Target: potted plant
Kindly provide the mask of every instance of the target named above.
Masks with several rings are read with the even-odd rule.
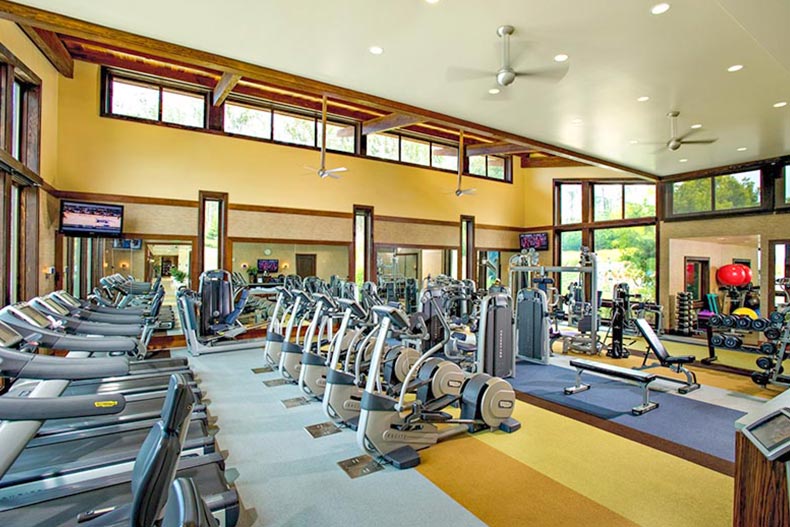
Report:
[[[173,284],[175,287],[177,289],[186,284],[186,280],[187,274],[183,271],[177,267],[173,267],[170,271],[173,280]]]

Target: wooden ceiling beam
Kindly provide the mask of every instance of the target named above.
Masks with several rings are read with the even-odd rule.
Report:
[[[60,74],[67,78],[73,78],[74,66],[73,59],[68,50],[55,32],[33,27],[23,24],[18,24],[20,28],[28,37]]]
[[[398,128],[416,125],[427,121],[424,117],[417,115],[401,113],[393,113],[379,117],[364,122],[362,128],[362,134],[365,135],[382,132]]]
[[[591,166],[587,163],[556,156],[550,156],[534,157],[527,155],[521,157],[521,168],[557,168],[578,167]]]
[[[654,180],[659,179],[656,175],[634,168],[566,148],[525,137],[418,107],[268,68],[207,52],[115,29],[6,0],[0,0],[0,18],[55,32],[62,35],[69,35],[144,53],[151,53],[174,61],[187,61],[198,66],[217,70],[223,73],[236,74],[284,88],[308,92],[362,105],[392,113],[402,113],[422,116],[424,120],[442,126],[458,129],[489,139],[509,142],[585,163]]]
[[[502,155],[537,152],[537,150],[533,148],[514,144],[507,142],[496,142],[492,143],[483,143],[470,145],[466,147],[467,156],[498,155]]]
[[[241,75],[228,73],[224,73],[218,82],[213,92],[212,97],[213,106],[217,107],[221,105],[241,79]]]

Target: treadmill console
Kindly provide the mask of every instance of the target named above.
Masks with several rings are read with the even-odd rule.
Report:
[[[0,321],[0,346],[4,347],[13,348],[23,340],[22,336],[4,322]]]
[[[8,307],[18,317],[23,320],[40,328],[45,329],[50,328],[52,324],[52,321],[42,314],[26,303],[21,302]]]
[[[743,434],[764,454],[769,461],[773,461],[784,456],[790,452],[790,408],[782,408],[766,415],[747,425],[742,430]]]

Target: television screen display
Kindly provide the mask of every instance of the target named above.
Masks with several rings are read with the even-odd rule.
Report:
[[[60,210],[60,232],[66,235],[75,236],[91,236],[118,237],[122,234],[123,212],[123,206],[106,204],[81,202],[62,200]]]
[[[140,250],[142,247],[142,239],[117,239],[113,241],[113,249],[119,249]]]
[[[538,232],[534,233],[524,233],[520,234],[520,249],[527,249],[533,248],[538,251],[548,250],[549,246],[549,232]]]
[[[258,259],[257,264],[258,272],[263,273],[263,272],[272,273],[277,273],[279,270],[279,260],[275,259]]]

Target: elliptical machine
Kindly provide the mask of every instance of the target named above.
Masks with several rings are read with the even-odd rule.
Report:
[[[448,394],[426,403],[419,398],[408,404],[404,401],[407,393],[432,382],[428,380],[412,383],[420,369],[428,362],[432,355],[443,348],[450,339],[449,327],[444,321],[445,339],[432,347],[412,366],[402,385],[399,399],[389,395],[382,389],[380,373],[386,338],[391,328],[402,330],[409,326],[409,321],[401,310],[388,306],[377,306],[372,309],[382,319],[365,388],[362,398],[357,437],[357,443],[366,452],[383,458],[399,469],[415,467],[420,461],[418,450],[431,446],[439,441],[462,433],[497,428],[509,433],[520,429],[520,423],[511,417],[515,404],[515,393],[509,383],[501,379],[480,373],[473,375],[462,382],[458,395]],[[456,419],[442,410],[452,404],[461,404],[461,417]]]

